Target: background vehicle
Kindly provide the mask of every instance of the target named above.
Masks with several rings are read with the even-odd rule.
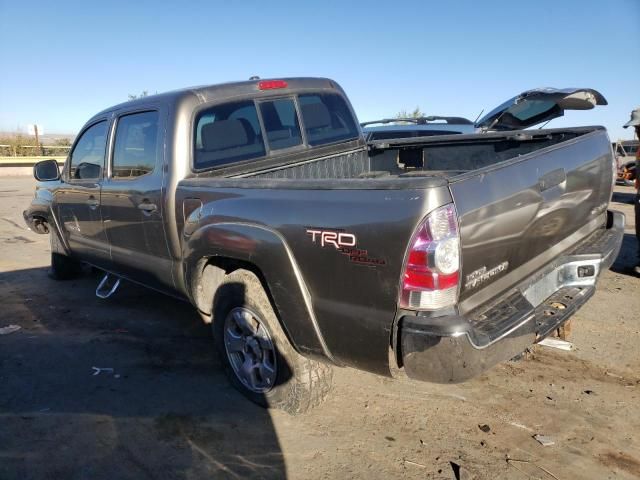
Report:
[[[640,142],[636,140],[632,140],[630,141],[619,141],[612,144],[616,159],[617,169],[617,183],[623,185],[634,186],[637,175],[637,157],[636,157]]]
[[[456,117],[428,116],[427,117],[411,118],[412,117],[385,119],[360,123],[366,141],[405,138],[454,134],[473,133],[475,128],[472,121],[462,117]]]
[[[488,118],[495,132],[365,142],[344,91],[329,79],[293,78],[232,83],[165,93],[117,105],[93,116],[79,134],[60,176],[54,160],[37,164],[34,175],[41,181],[24,219],[37,232],[51,234],[53,275],[61,279],[73,277],[82,261],[110,272],[95,292],[106,299],[116,290],[121,277],[190,301],[213,326],[216,346],[231,382],[252,401],[298,413],[320,402],[330,389],[332,365],[355,367],[382,375],[404,372],[412,378],[436,382],[460,382],[514,356],[563,325],[593,293],[599,273],[613,263],[622,240],[624,216],[607,210],[615,174],[609,139],[602,126],[528,131],[508,131],[507,124],[525,128],[528,122],[560,115],[566,106],[585,107],[575,90],[533,95],[513,113],[492,112]],[[591,93],[591,107],[604,101]]]
[[[478,121],[473,122],[463,117],[439,116],[432,116],[416,118],[393,118],[360,123],[367,141],[441,135],[480,133],[528,128],[541,124],[545,124],[558,117],[563,116],[565,110],[582,110],[592,108],[596,105],[607,105],[606,99],[598,92],[592,89],[576,88],[558,89],[548,87],[529,90],[511,98],[493,110]]]

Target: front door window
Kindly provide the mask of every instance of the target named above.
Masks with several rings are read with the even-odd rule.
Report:
[[[69,173],[69,178],[73,180],[96,180],[102,177],[106,145],[107,125],[107,121],[102,121],[93,125],[83,132],[80,138],[77,142],[70,156]]]

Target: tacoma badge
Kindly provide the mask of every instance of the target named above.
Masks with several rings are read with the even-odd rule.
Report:
[[[472,272],[465,277],[465,289],[471,289],[476,287],[508,269],[509,263],[508,261],[505,261],[490,269],[485,266]]]

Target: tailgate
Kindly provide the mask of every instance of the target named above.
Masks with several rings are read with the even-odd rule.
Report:
[[[460,295],[460,311],[464,313],[493,298],[523,281],[604,223],[605,213],[611,195],[613,178],[611,145],[605,130],[598,129],[581,137],[451,179],[450,189],[459,215],[462,256],[462,275]]]

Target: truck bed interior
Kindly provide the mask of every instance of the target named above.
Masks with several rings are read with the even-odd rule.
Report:
[[[368,150],[332,156],[298,163],[273,167],[243,174],[244,178],[283,179],[316,179],[377,178],[423,176],[437,176],[452,177],[466,172],[480,169],[582,136],[600,127],[586,127],[577,129],[539,130],[513,132],[498,134],[479,134],[417,138],[371,142]]]

